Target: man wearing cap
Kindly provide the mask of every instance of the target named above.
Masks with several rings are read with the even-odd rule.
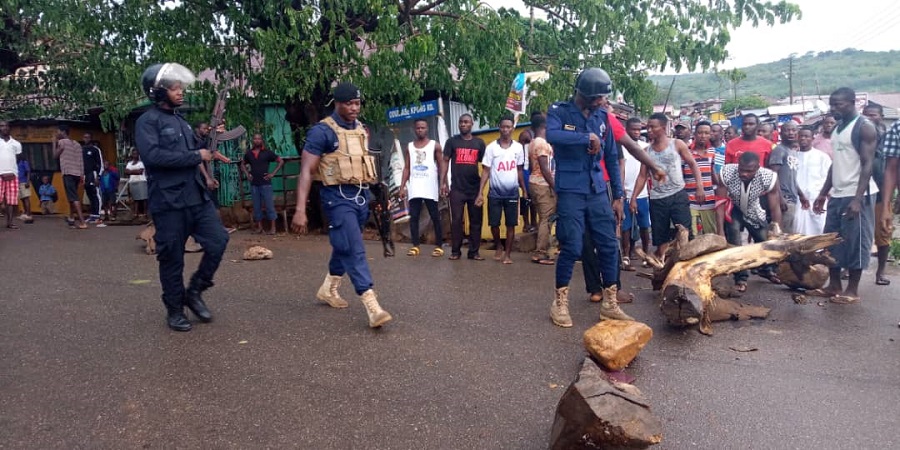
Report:
[[[194,75],[180,64],[168,63],[150,66],[141,77],[144,91],[154,105],[137,120],[135,127],[135,142],[144,166],[149,190],[148,207],[156,229],[155,238],[163,302],[167,310],[167,324],[174,331],[189,331],[192,327],[184,313],[184,305],[203,323],[212,321],[212,316],[200,294],[213,286],[213,278],[219,266],[229,239],[211,199],[200,171],[201,162],[212,160],[212,152],[200,146],[190,125],[174,110],[183,104],[185,91],[195,80]],[[183,278],[185,241],[191,235],[203,248],[204,254],[186,289]]]
[[[674,127],[675,133],[674,132],[675,138],[683,142],[688,146],[690,146],[692,139],[692,131],[691,129],[692,123],[690,118],[682,118],[678,121],[677,121]]]
[[[301,160],[301,171],[297,189],[298,205],[306,205],[314,172],[318,175],[324,185],[320,192],[322,205],[329,224],[329,239],[333,249],[328,272],[315,297],[335,308],[346,308],[349,304],[339,296],[338,290],[344,273],[348,274],[357,294],[366,308],[370,327],[377,328],[391,320],[391,315],[382,309],[378,303],[362,237],[362,229],[368,219],[370,195],[367,184],[377,182],[375,158],[369,154],[367,132],[357,119],[361,108],[361,95],[359,89],[351,83],[344,82],[338,84],[333,90],[334,113],[309,129]],[[292,230],[302,234],[308,233],[308,220],[305,207],[300,206],[297,210],[292,221]]]

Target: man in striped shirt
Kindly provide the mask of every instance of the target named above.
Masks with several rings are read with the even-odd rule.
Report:
[[[711,142],[711,124],[707,121],[701,121],[696,125],[693,142],[689,147],[691,154],[699,169],[701,175],[700,182],[706,198],[699,202],[694,193],[697,189],[698,185],[697,179],[687,163],[682,163],[683,174],[685,183],[685,190],[689,193],[692,232],[695,237],[701,234],[717,234],[717,229],[715,207],[716,200],[714,186],[718,184],[718,178],[713,169],[716,153],[715,147]]]

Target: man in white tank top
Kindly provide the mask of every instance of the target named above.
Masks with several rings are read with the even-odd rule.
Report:
[[[436,246],[431,255],[435,257],[443,256],[444,252],[442,248],[443,237],[441,225],[441,220],[438,208],[439,188],[439,174],[443,172],[443,162],[441,145],[428,137],[428,122],[424,119],[419,119],[414,122],[415,141],[408,144],[404,157],[405,162],[399,194],[403,198],[408,198],[410,218],[410,227],[412,246],[407,253],[408,256],[418,256],[420,252],[419,246],[420,240],[419,224],[421,211],[423,204],[427,207],[429,215],[434,227]]]
[[[874,237],[874,196],[879,190],[871,175],[877,142],[877,134],[873,124],[858,114],[855,105],[855,93],[852,89],[844,87],[833,92],[830,97],[830,109],[838,124],[831,136],[833,162],[826,181],[815,202],[814,209],[817,214],[826,213],[825,233],[838,232],[843,241],[828,249],[838,264],[830,269],[830,281],[827,291],[832,295],[831,302],[841,304],[859,303],[858,286],[862,272],[868,265]],[[842,269],[847,269],[850,277],[847,287],[843,291],[840,276]],[[828,198],[827,212],[822,209]]]

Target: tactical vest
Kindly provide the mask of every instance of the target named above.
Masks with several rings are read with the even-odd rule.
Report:
[[[370,155],[368,151],[367,133],[363,127],[359,126],[352,130],[346,129],[338,125],[332,117],[327,117],[319,122],[328,126],[335,132],[338,142],[338,148],[333,152],[323,154],[319,162],[318,171],[319,178],[326,185],[333,185],[348,184],[359,185],[365,183],[373,183],[377,181],[376,165],[374,156]]]

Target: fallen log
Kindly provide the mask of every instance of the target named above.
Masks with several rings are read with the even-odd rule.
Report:
[[[800,256],[812,254],[840,242],[837,232],[814,236],[790,235],[776,235],[770,240],[762,243],[733,247],[704,254],[688,260],[675,262],[667,272],[661,287],[662,292],[661,309],[670,323],[687,325],[699,321],[701,334],[712,335],[710,309],[718,298],[711,286],[713,277],[734,273],[784,261],[793,255]]]

